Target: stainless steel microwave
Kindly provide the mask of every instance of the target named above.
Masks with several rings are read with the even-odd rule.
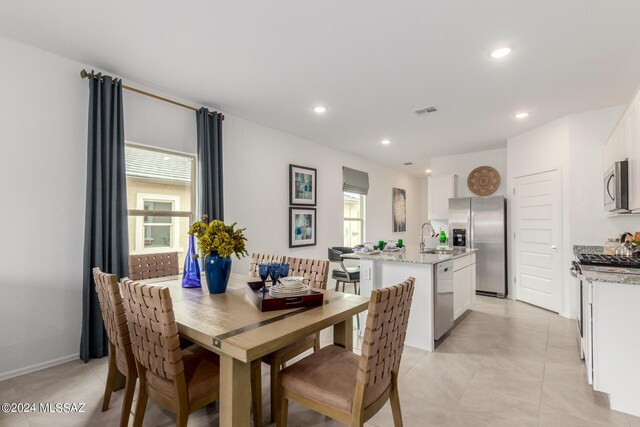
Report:
[[[628,160],[622,160],[614,163],[606,172],[604,178],[604,206],[606,212],[617,213],[629,213],[628,205]]]

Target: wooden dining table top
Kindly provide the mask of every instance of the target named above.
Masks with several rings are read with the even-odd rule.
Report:
[[[310,308],[298,308],[266,312],[261,312],[250,298],[247,282],[259,281],[259,278],[232,273],[226,293],[209,295],[204,279],[202,288],[185,288],[181,286],[182,276],[172,276],[141,281],[145,283],[169,288],[180,335],[219,354],[224,354],[246,363],[271,353],[300,339],[341,322],[367,309],[369,301],[367,297],[328,290],[319,290],[325,295],[322,306]]]

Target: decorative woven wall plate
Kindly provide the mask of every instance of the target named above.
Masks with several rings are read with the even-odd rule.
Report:
[[[469,174],[467,182],[468,188],[475,194],[479,196],[486,196],[495,192],[498,188],[500,184],[500,176],[496,169],[489,166],[482,166],[476,168]]]

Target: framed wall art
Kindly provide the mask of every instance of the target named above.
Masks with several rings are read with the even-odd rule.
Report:
[[[406,190],[398,188],[393,188],[392,197],[392,210],[393,232],[396,233],[406,232]]]
[[[304,208],[290,207],[289,230],[289,247],[292,248],[316,245],[316,208]]]
[[[290,164],[289,167],[289,175],[290,181],[289,185],[290,189],[290,205],[297,205],[316,206],[317,184],[317,169]]]

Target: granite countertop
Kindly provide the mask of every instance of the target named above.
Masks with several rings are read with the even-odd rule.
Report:
[[[616,272],[610,271],[602,271],[594,266],[581,266],[582,274],[584,279],[592,283],[610,283],[634,285],[640,285],[640,273],[637,269],[615,268]]]
[[[394,252],[387,252],[383,251],[377,254],[354,253],[348,254],[344,254],[342,258],[353,259],[358,259],[417,264],[434,264],[466,256],[478,251],[475,249],[467,249],[463,252],[451,254],[430,254],[420,253],[418,247],[407,246],[398,251]]]

